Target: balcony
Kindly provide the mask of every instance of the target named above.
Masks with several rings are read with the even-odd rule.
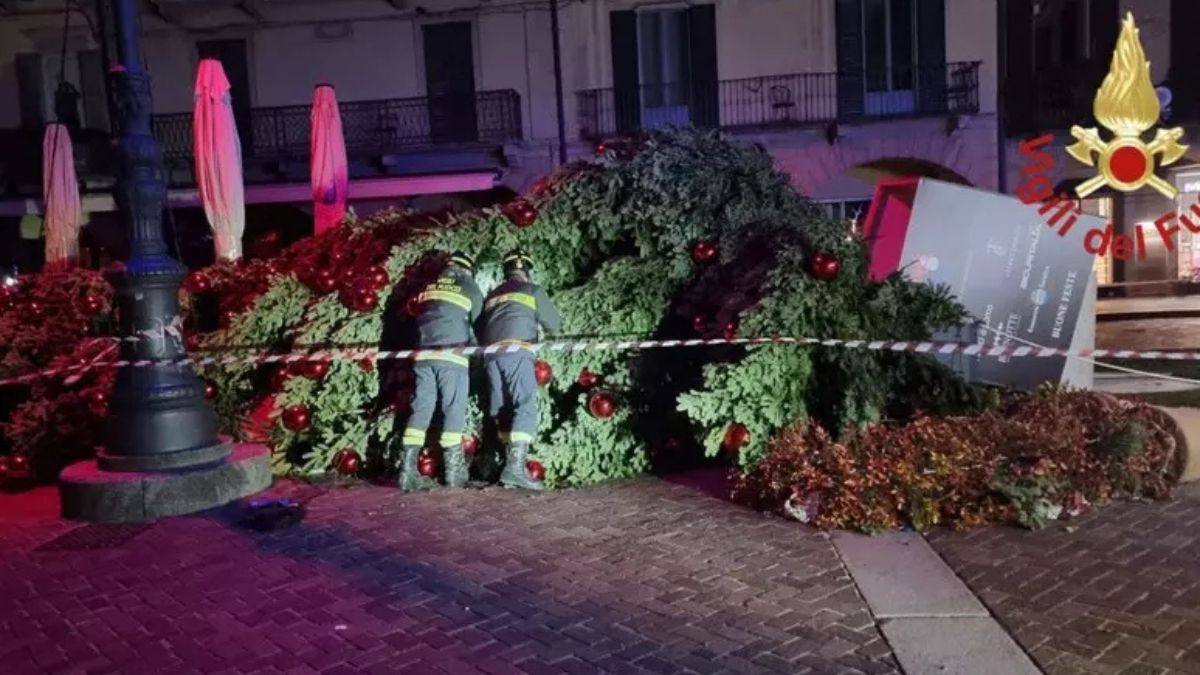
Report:
[[[345,102],[339,105],[352,178],[411,173],[415,171],[440,172],[493,168],[499,161],[495,148],[523,137],[519,94],[512,90],[475,92],[474,106],[441,105],[425,97]],[[308,181],[310,105],[252,108],[240,131],[246,182],[253,183]],[[40,194],[41,130],[0,130],[0,139],[9,138],[0,157],[0,193],[25,195]],[[155,115],[153,122],[155,136],[161,144],[169,183],[176,188],[194,186],[192,113]],[[112,164],[111,142],[106,133],[83,130],[73,134],[78,173],[85,186],[111,184]]]
[[[659,127],[688,125],[729,130],[750,130],[813,126],[839,121],[851,122],[910,117],[977,113],[979,108],[979,62],[962,62],[936,66],[899,69],[886,73],[869,73],[867,77],[839,77],[839,73],[806,73],[717,81],[715,91],[699,91],[687,84],[642,85],[636,93],[617,95],[611,87],[576,92],[581,136],[586,140]]]

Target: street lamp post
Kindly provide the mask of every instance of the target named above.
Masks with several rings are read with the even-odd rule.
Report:
[[[178,289],[187,269],[169,255],[162,233],[162,215],[166,197],[161,148],[152,133],[151,79],[142,66],[136,0],[113,0],[113,23],[117,37],[118,59],[110,74],[116,116],[118,163],[117,199],[121,214],[127,220],[130,252],[127,264],[109,275],[118,300],[122,340],[120,348],[122,360],[148,362],[154,364],[122,368],[116,376],[103,448],[97,459],[101,471],[145,472],[190,469],[218,464],[228,457],[232,448],[218,438],[215,413],[204,397],[204,388],[190,366],[172,363],[185,357],[178,303]]]

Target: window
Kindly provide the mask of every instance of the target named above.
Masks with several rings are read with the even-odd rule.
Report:
[[[893,114],[913,111],[915,103],[914,91],[916,84],[916,25],[915,0],[863,0],[863,22],[862,29],[868,113]]]
[[[639,79],[642,87],[642,120],[647,129],[669,125],[686,125],[689,119],[688,111],[690,71],[690,54],[687,10],[683,8],[638,12],[638,25]]]

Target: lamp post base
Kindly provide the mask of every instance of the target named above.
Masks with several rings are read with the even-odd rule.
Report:
[[[113,471],[101,469],[96,459],[77,463],[63,470],[59,478],[60,503],[63,517],[81,521],[108,523],[128,523],[152,521],[164,517],[183,515],[217,507],[261,491],[270,486],[272,479],[269,450],[264,444],[233,444],[229,459],[204,467],[181,471]],[[222,444],[227,452],[230,445]]]
[[[198,448],[166,453],[158,453],[147,455],[109,455],[102,449],[98,451],[96,462],[100,470],[114,472],[131,472],[168,471],[211,466],[223,461],[231,455],[231,447],[229,443],[219,442],[212,445]]]

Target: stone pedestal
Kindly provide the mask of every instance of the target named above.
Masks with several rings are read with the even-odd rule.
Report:
[[[142,472],[102,471],[95,460],[76,463],[64,469],[59,478],[62,517],[93,522],[144,522],[164,517],[188,514],[223,505],[267,488],[271,483],[270,451],[266,446],[258,444],[235,444],[229,458],[210,466],[180,471]]]

